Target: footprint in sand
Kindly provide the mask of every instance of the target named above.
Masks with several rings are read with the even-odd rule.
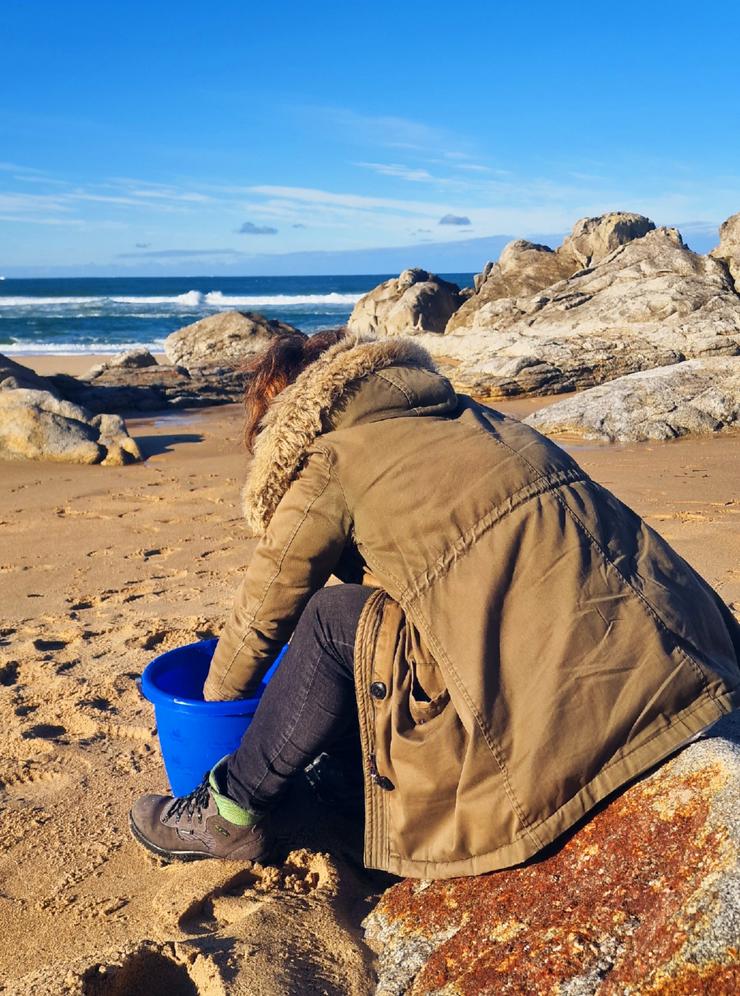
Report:
[[[62,639],[42,639],[40,638],[33,640],[33,646],[38,650],[45,652],[55,651],[64,649],[70,641]]]
[[[168,871],[171,880],[155,901],[158,915],[188,936],[214,933],[226,927],[243,921],[279,897],[296,896],[306,897],[316,894],[331,894],[336,892],[338,879],[334,866],[326,855],[302,849],[290,853],[280,866],[262,866],[256,863],[235,873],[225,873],[222,868],[207,867],[194,874],[192,868],[175,867]]]
[[[0,686],[11,687],[17,683],[19,672],[19,665],[17,661],[10,661],[1,667],[0,668]]]
[[[226,990],[215,967],[207,957],[200,955],[192,963],[186,964],[178,961],[172,944],[159,945],[149,942],[145,942],[132,951],[115,956],[106,964],[93,964],[80,976],[78,992],[83,996],[150,996],[154,993],[165,993],[169,996],[226,996]],[[197,984],[193,975],[199,976]]]
[[[37,805],[64,790],[70,783],[77,770],[66,765],[55,762],[53,766],[44,765],[34,762],[28,762],[0,773],[0,795],[5,803],[25,803]]]
[[[59,742],[60,738],[64,737],[67,732],[66,727],[60,725],[47,723],[39,723],[21,732],[21,739],[35,739],[50,740]]]

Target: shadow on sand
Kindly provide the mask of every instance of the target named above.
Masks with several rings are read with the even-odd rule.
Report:
[[[171,433],[173,434],[135,435],[134,438],[140,449],[145,459],[155,455],[172,452],[176,445],[186,443],[195,443],[202,442],[205,437],[198,433]]]

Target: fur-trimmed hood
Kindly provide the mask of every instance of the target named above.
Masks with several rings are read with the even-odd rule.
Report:
[[[401,338],[374,340],[364,337],[350,335],[328,349],[274,399],[263,419],[261,431],[255,443],[254,457],[243,493],[243,512],[254,533],[263,534],[279,502],[297,473],[308,449],[319,435],[331,428],[330,417],[361,378],[393,366],[410,366],[436,372],[436,366],[427,351],[411,339]]]

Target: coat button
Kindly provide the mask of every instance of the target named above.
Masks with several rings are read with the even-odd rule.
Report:
[[[374,698],[379,700],[385,698],[387,693],[387,688],[384,682],[375,681],[371,684],[369,689],[371,694]]]
[[[385,776],[379,775],[376,780],[376,784],[382,789],[386,791],[392,791],[395,787],[391,780]]]

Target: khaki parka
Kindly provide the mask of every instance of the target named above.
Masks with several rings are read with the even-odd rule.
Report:
[[[457,393],[413,340],[363,341],[350,338],[329,349],[271,404],[258,442],[244,497],[246,518],[261,536],[213,660],[204,694],[211,699],[240,697],[252,690],[292,631],[308,599],[333,575],[356,582],[369,571],[377,588],[363,610],[355,644],[356,690],[365,772],[365,864],[397,874],[431,879],[482,873],[521,862],[548,845],[621,785],[652,767],[740,702],[740,628],[720,598],[668,544],[611,493],[590,479],[567,453],[534,430]]]

